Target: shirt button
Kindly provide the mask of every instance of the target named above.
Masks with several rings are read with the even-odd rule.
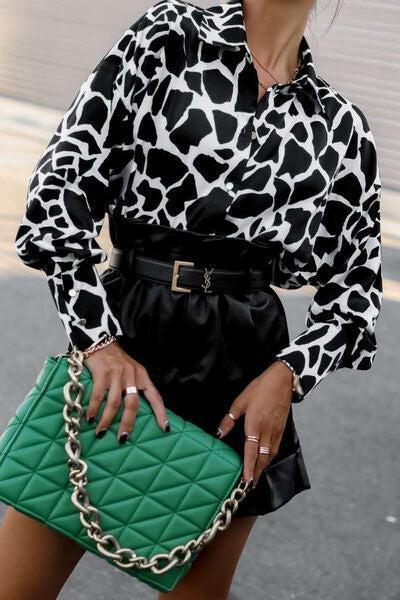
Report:
[[[254,130],[251,134],[251,139],[254,140],[257,138],[257,134]]]
[[[71,297],[76,296],[77,292],[75,289],[70,289],[69,292],[68,292]]]
[[[226,189],[231,190],[232,190],[234,186],[233,182],[229,181],[225,184]]]

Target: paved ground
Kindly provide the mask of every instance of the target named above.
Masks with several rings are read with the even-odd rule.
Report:
[[[267,600],[398,600],[400,596],[400,574],[398,568],[400,545],[400,464],[397,453],[400,449],[398,437],[400,411],[397,376],[399,369],[400,279],[399,264],[400,234],[400,196],[385,189],[382,199],[382,222],[384,249],[384,304],[377,326],[380,348],[372,370],[365,372],[342,370],[330,376],[299,405],[295,405],[294,414],[311,482],[312,489],[297,496],[278,511],[258,519],[240,562],[230,598],[234,600],[249,598]],[[22,212],[28,176],[57,123],[60,114],[0,98],[0,187],[2,200],[0,208],[0,306],[2,341],[0,352],[2,391],[0,398],[0,431],[4,428],[31,386],[45,356],[65,349],[65,334],[56,316],[53,302],[42,274],[29,269],[16,258],[12,244],[18,220]],[[156,593],[92,555],[86,555],[79,563],[60,596],[61,600],[72,596],[75,600],[125,598],[154,598]],[[286,307],[291,335],[303,329],[305,312],[310,298],[310,289],[287,292],[278,290]],[[109,241],[103,235],[102,242],[106,249]],[[0,518],[6,506],[0,504]]]

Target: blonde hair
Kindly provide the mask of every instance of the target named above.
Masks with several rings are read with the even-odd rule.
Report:
[[[334,14],[330,24],[328,27],[328,31],[330,27],[331,27],[338,16],[343,5],[345,0],[338,0],[336,6]]]
[[[328,27],[326,30],[327,33],[330,30],[339,14],[346,0],[337,0],[335,11],[330,23],[329,23]],[[318,0],[315,0],[312,9],[313,17],[314,19],[315,15],[318,5]]]

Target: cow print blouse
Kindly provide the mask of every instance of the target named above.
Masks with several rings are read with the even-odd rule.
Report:
[[[380,216],[380,182],[375,141],[363,111],[316,74],[310,49],[304,35],[300,47],[301,68],[292,83],[271,85],[259,102],[257,74],[246,38],[242,0],[232,0],[204,9],[184,0],[160,0],[150,7],[125,31],[85,80],[29,178],[26,207],[15,240],[16,252],[26,265],[44,272],[69,340],[83,350],[106,333],[122,335],[121,326],[107,304],[105,291],[95,266],[109,257],[96,241],[107,211],[177,228],[275,244],[279,254],[272,284],[289,290],[309,284],[317,288],[306,313],[305,328],[279,354],[299,375],[304,398],[328,373],[340,368],[369,369],[378,350],[374,331],[382,300]]]

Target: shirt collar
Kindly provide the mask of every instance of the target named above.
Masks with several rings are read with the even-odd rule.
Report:
[[[248,51],[245,25],[243,15],[243,0],[227,0],[221,4],[216,5],[203,9],[199,27],[199,37],[204,41],[211,44],[230,46],[246,46]],[[304,35],[303,34],[300,44],[300,68],[296,77],[291,84],[287,84],[292,88],[306,95],[313,101],[316,112],[325,112],[325,108],[320,98],[319,91],[318,80],[310,47]]]

